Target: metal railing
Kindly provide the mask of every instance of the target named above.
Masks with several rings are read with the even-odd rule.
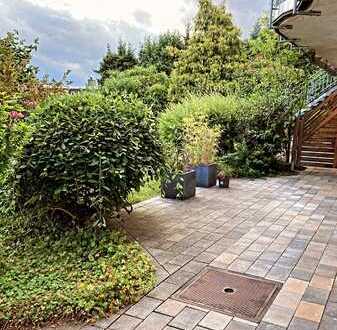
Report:
[[[327,72],[323,70],[319,71],[313,75],[308,83],[307,90],[307,103],[309,104],[318,99],[333,88],[337,86],[337,77],[332,75]]]
[[[271,0],[271,6],[270,23],[272,27],[273,23],[273,22],[285,13],[291,11],[295,14],[296,14],[298,6],[301,2],[301,0]]]

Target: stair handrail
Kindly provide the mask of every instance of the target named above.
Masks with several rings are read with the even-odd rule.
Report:
[[[308,83],[307,90],[307,103],[310,104],[319,98],[330,90],[336,87],[337,87],[337,77],[330,74],[326,71],[322,70],[320,70],[314,74],[310,79]]]

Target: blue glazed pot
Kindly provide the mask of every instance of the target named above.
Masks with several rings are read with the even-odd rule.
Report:
[[[195,168],[196,173],[197,187],[200,187],[207,188],[215,186],[217,182],[217,168],[216,164],[212,164],[210,165],[200,165]]]

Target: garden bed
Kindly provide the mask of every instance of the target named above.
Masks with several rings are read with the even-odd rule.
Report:
[[[13,329],[30,328],[63,320],[75,320],[86,321],[106,316],[117,311],[124,306],[137,301],[155,285],[155,271],[149,259],[137,244],[128,241],[123,234],[106,229],[95,230],[91,228],[83,229],[57,229],[47,223],[38,229],[28,225],[25,221],[16,219],[2,218],[0,222],[0,328]]]

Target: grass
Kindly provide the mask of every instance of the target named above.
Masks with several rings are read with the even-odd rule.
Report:
[[[160,185],[159,181],[156,181],[153,180],[149,181],[141,188],[139,192],[135,192],[131,194],[130,193],[129,200],[131,204],[135,204],[152,198],[157,196],[161,193],[160,189]]]
[[[109,229],[77,228],[64,228],[64,226],[54,226],[47,222],[43,224],[33,224],[27,220],[8,217],[0,217],[0,329],[11,329],[32,328],[62,320],[89,320],[109,315],[124,306],[137,301],[154,286],[155,280],[154,268],[150,260],[142,251],[139,245],[127,240],[123,234]]]

